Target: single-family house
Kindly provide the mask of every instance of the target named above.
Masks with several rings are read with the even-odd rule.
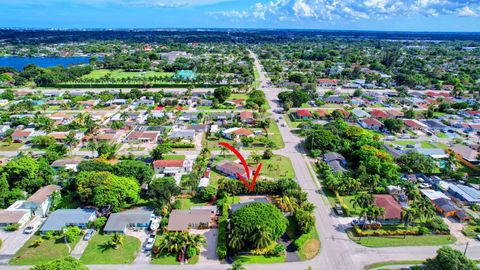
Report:
[[[428,126],[424,124],[417,120],[413,119],[404,119],[403,121],[407,129],[414,131],[420,130],[424,130],[428,129]]]
[[[251,131],[245,128],[241,128],[235,127],[233,128],[231,128],[224,130],[221,131],[222,136],[226,138],[232,140],[241,137],[253,137],[254,135]]]
[[[145,230],[148,228],[154,215],[152,210],[145,208],[138,208],[124,211],[119,213],[112,213],[109,217],[107,222],[103,230],[106,233],[120,233],[125,234],[127,231],[127,229],[132,229],[139,230],[137,229]]]
[[[480,191],[472,187],[466,185],[449,183],[448,186],[448,193],[452,195],[459,200],[469,205],[480,204]]]
[[[205,99],[201,99],[198,103],[199,106],[212,106],[213,104],[213,100]]]
[[[179,139],[193,141],[196,133],[195,130],[187,129],[172,129],[168,137],[168,138],[173,139]]]
[[[77,171],[77,167],[80,162],[84,160],[83,159],[82,157],[72,157],[70,158],[66,157],[68,158],[64,158],[57,160],[55,160],[51,165],[52,168],[56,170],[60,169],[61,168],[65,168],[66,170],[70,170],[75,172]]]
[[[453,203],[450,199],[443,198],[439,198],[432,201],[433,204],[439,213],[446,217],[450,217],[455,215],[459,210],[460,212],[460,208]]]
[[[45,217],[48,215],[52,201],[52,193],[60,191],[61,187],[56,185],[49,185],[40,188],[31,196],[24,202],[24,209],[30,209],[34,216]]]
[[[34,133],[34,131],[32,130],[15,130],[11,135],[13,142],[19,143],[20,142],[25,142],[29,140]]]
[[[402,218],[402,207],[395,199],[392,195],[386,194],[382,194],[378,195],[374,195],[374,203],[377,207],[385,209],[383,217],[381,217],[381,221],[385,223],[397,223],[401,222]]]
[[[241,164],[231,161],[227,160],[223,160],[225,161],[218,162],[215,167],[216,170],[221,173],[229,177],[236,178],[238,178],[238,174],[240,174],[244,179],[248,178],[244,168]],[[253,168],[249,168],[250,174],[251,175],[253,175],[255,170]]]
[[[191,229],[207,229],[211,227],[215,216],[210,209],[198,209],[182,210],[174,209],[170,214],[169,221],[167,227],[167,231],[176,231],[187,232]]]
[[[334,88],[338,86],[338,80],[336,79],[322,78],[318,78],[317,81],[318,86],[328,88]]]
[[[66,138],[68,137],[69,133],[70,132],[52,132],[47,135],[55,139],[56,142],[60,144],[65,144]],[[79,141],[83,138],[84,134],[83,132],[75,132],[74,134],[74,138],[78,141]]]
[[[96,211],[93,209],[59,209],[50,214],[48,218],[40,229],[40,233],[45,233],[51,231],[61,231],[64,227],[69,226],[76,226],[80,228],[86,228],[88,223],[96,220]]]
[[[389,118],[402,118],[404,115],[404,113],[398,110],[394,109],[389,109],[391,110],[387,110],[386,113],[387,113]]]
[[[358,121],[363,128],[365,128],[378,131],[382,129],[383,129],[384,125],[383,123],[374,118],[365,118]]]
[[[296,116],[298,119],[307,120],[313,117],[312,113],[309,110],[305,109],[301,109],[296,112]]]
[[[333,173],[342,173],[347,172],[347,169],[345,168],[347,163],[345,158],[339,153],[333,152],[329,152],[322,155],[321,158],[324,162],[326,162],[331,169]]]
[[[386,112],[382,110],[374,109],[373,109],[370,114],[372,118],[379,119],[385,119],[389,118],[389,114]]]
[[[6,209],[2,210],[0,210],[0,228],[6,227],[12,225],[17,224],[21,227],[28,223],[28,222],[31,218],[32,214],[31,210],[24,207],[24,201],[16,201],[10,206]]]
[[[460,156],[465,160],[473,164],[477,164],[479,163],[478,156],[479,155],[478,151],[475,150],[467,146],[459,144],[458,144],[451,146],[452,151],[453,151],[458,155]]]
[[[421,154],[427,156],[428,156],[434,159],[444,159],[449,157],[449,156],[445,151],[444,149],[440,148],[417,148],[416,151]]]
[[[230,214],[232,214],[244,206],[255,202],[266,203],[271,203],[271,200],[266,196],[252,196],[247,199],[241,200],[240,199],[239,203],[233,204],[230,205]]]
[[[156,131],[133,131],[129,133],[125,139],[125,142],[130,143],[155,143],[159,141],[160,136],[160,132]]]
[[[240,119],[242,123],[249,124],[254,124],[255,122],[255,120],[254,115],[252,111],[244,111],[240,112]]]
[[[180,173],[186,173],[191,172],[193,164],[194,163],[190,160],[155,160],[153,163],[153,167],[156,174],[174,175]]]
[[[366,112],[360,108],[355,108],[352,110],[352,114],[356,116],[358,118],[365,118],[370,117],[369,113]]]

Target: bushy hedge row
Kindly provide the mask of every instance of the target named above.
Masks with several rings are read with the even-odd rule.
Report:
[[[216,252],[219,259],[224,259],[227,255],[227,234],[226,230],[227,228],[228,212],[228,208],[229,208],[227,203],[226,203],[222,205],[222,214],[219,219],[218,222],[218,238]]]
[[[173,143],[172,145],[171,143],[171,148],[193,148],[196,146],[192,143]]]
[[[297,250],[299,249],[306,244],[306,242],[310,239],[311,233],[310,231],[309,233],[303,234],[299,237],[293,242],[294,245]]]
[[[341,206],[344,213],[344,217],[345,215],[346,217],[350,216],[350,209],[347,204],[344,203],[346,202],[344,202],[342,197],[341,197],[337,191],[335,191],[336,201],[337,199],[338,203],[340,203]]]
[[[86,83],[62,83],[45,86],[45,87],[68,88],[118,88],[120,87],[129,88],[186,88],[190,86],[193,86],[197,88],[214,88],[226,85],[222,84],[212,84],[196,83],[192,84],[184,83],[175,83],[148,83],[146,84],[140,83],[90,83],[92,84]],[[229,86],[235,87],[240,85],[231,85]]]

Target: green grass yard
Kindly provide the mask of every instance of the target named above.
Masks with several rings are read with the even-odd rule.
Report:
[[[182,210],[188,210],[192,208],[190,207],[197,206],[202,206],[206,205],[206,203],[200,202],[195,202],[190,198],[184,198],[175,200],[180,202],[180,206]]]
[[[9,144],[9,143],[2,142],[1,144],[0,142],[0,151],[15,151],[19,150],[19,148],[26,144],[24,143],[13,143]]]
[[[165,160],[185,160],[186,156],[185,155],[181,155],[174,154],[170,155],[164,155],[163,158]]]
[[[264,264],[277,263],[281,263],[285,262],[285,256],[260,256],[250,255],[247,255],[243,256],[236,256],[234,260],[237,261],[237,260],[242,262],[245,264]]]
[[[137,253],[140,249],[141,245],[140,240],[134,237],[130,236],[125,236],[124,245],[116,249],[109,247],[108,242],[112,235],[107,235],[95,234],[90,240],[87,247],[80,260],[86,264],[130,264],[135,260]]]
[[[53,237],[49,240],[45,240],[37,247],[33,247],[32,244],[38,239],[42,237],[39,235],[33,235],[17,252],[14,257],[10,260],[10,264],[15,265],[34,265],[42,263],[48,262],[55,259],[62,259],[67,257],[70,255],[67,246],[64,242],[64,238]],[[73,249],[81,238],[79,235],[74,242],[69,245]]]
[[[100,70],[95,70],[90,73],[86,75],[82,76],[82,79],[98,79],[103,77],[108,74],[114,79],[119,79],[133,77],[148,78],[156,76],[172,76],[175,74],[171,72],[157,72],[153,71],[141,72],[128,72],[121,70],[116,70],[98,69]]]
[[[275,155],[270,159],[261,159],[262,167],[260,172],[260,176],[263,176],[271,178],[294,178],[295,174],[294,169],[291,162],[287,157],[279,155]],[[256,166],[256,164],[252,164],[250,165]],[[263,153],[258,153],[261,154]]]
[[[355,242],[361,245],[368,247],[383,247],[406,246],[438,246],[451,244],[456,241],[455,237],[451,235],[423,235],[415,236],[407,235],[404,239],[404,236],[397,236],[381,237],[377,236],[363,237],[361,239],[353,234],[352,230],[348,230],[347,233],[350,239]]]

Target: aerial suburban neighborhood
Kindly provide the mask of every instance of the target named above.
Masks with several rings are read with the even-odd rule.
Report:
[[[297,269],[478,269],[480,249],[480,36],[474,33],[461,35],[437,33],[292,31],[286,30],[115,30],[78,30],[0,29],[0,269]]]

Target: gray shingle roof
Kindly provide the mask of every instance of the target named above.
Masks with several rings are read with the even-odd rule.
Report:
[[[71,224],[85,224],[89,221],[94,219],[95,215],[95,210],[91,209],[61,209],[51,213],[49,217],[43,225],[40,231],[44,232],[49,231],[60,231],[64,227]]]
[[[140,224],[138,223],[144,224],[149,222],[153,213],[153,210],[141,209],[133,209],[135,210],[130,210],[119,213],[115,213],[111,214],[104,228],[104,231],[110,231],[117,232],[125,230],[130,224]]]

